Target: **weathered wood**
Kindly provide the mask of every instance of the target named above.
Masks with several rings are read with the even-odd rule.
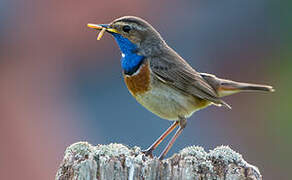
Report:
[[[66,149],[64,158],[59,168],[56,176],[56,180],[114,180],[188,180],[209,180],[213,179],[240,180],[244,179],[253,180],[258,180],[263,178],[256,167],[249,164],[242,158],[242,156],[231,149],[227,146],[221,146],[214,149],[207,153],[202,147],[194,146],[185,148],[178,153],[167,159],[160,161],[156,158],[151,158],[144,155],[141,151],[139,147],[130,148],[121,144],[114,144],[93,146],[85,142],[79,142],[72,145]]]

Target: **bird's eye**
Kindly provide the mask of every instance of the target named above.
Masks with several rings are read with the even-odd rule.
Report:
[[[131,27],[127,25],[126,25],[124,26],[123,26],[122,30],[127,33],[131,30]]]

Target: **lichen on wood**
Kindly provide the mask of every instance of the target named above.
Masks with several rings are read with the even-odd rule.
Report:
[[[152,158],[144,155],[139,147],[135,147],[131,148],[121,144],[114,143],[107,145],[101,145],[93,146],[86,142],[80,142],[73,144],[66,149],[64,158],[60,166],[56,175],[56,180],[206,180],[222,179],[231,180],[241,180],[245,179],[250,180],[258,180],[263,178],[256,167],[249,164],[242,158],[242,156],[231,149],[227,146],[221,146],[207,152],[202,147],[194,146],[184,148],[178,153],[167,159],[161,161],[156,158]]]

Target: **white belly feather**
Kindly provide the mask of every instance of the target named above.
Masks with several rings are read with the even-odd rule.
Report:
[[[201,109],[202,107],[199,103],[197,99],[192,96],[187,96],[181,92],[171,88],[168,86],[162,83],[156,83],[156,85],[152,86],[151,90],[135,97],[138,102],[140,103],[150,111],[155,114],[164,119],[171,120],[178,120],[178,116],[184,117],[188,117],[192,115],[195,111]]]

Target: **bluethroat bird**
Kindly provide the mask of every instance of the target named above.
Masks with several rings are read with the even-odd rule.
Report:
[[[265,85],[254,84],[237,82],[230,80],[219,78],[214,75],[205,73],[200,73],[195,70],[177,53],[170,47],[167,44],[158,32],[147,22],[140,18],[132,16],[126,16],[116,19],[108,24],[88,24],[89,27],[100,31],[97,38],[99,40],[105,32],[110,33],[114,38],[119,46],[121,53],[121,64],[123,71],[124,80],[128,89],[134,98],[148,110],[160,117],[175,122],[143,153],[152,156],[152,152],[163,140],[168,135],[177,127],[179,127],[159,157],[159,159],[163,159],[178,137],[186,126],[187,120],[194,112],[212,105],[223,106],[232,108],[220,98],[243,91],[265,91],[270,92],[274,91],[273,87]]]

